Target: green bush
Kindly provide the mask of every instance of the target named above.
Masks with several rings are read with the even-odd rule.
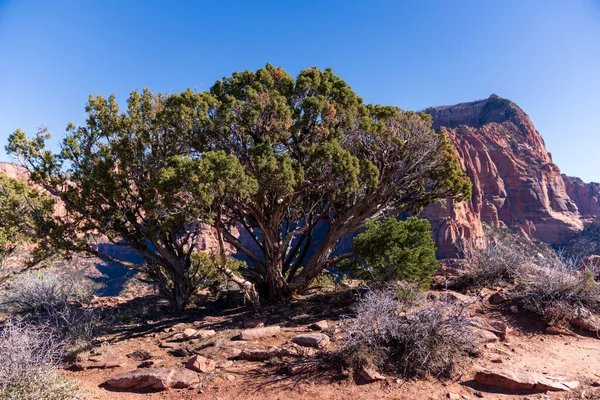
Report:
[[[365,232],[356,236],[353,242],[353,258],[348,260],[340,268],[349,272],[352,277],[369,280],[378,283],[384,283],[401,280],[414,283],[421,288],[429,288],[432,276],[438,268],[439,264],[435,256],[436,247],[431,234],[431,226],[428,220],[412,217],[404,221],[388,218],[380,222],[367,222]]]
[[[205,288],[209,290],[212,295],[216,295],[220,292],[225,289],[227,282],[226,278],[215,266],[211,255],[200,251],[192,254],[192,266],[191,271],[193,284],[200,289]],[[235,272],[237,272],[242,268],[247,267],[245,262],[228,257],[226,263],[226,267]],[[216,262],[218,262],[218,256],[216,256]]]

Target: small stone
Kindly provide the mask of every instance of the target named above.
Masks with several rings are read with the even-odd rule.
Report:
[[[207,372],[211,371],[215,369],[216,365],[215,361],[204,357],[199,355],[197,355],[190,358],[186,364],[186,368],[198,372]]]
[[[233,381],[237,378],[235,376],[231,374],[228,374],[224,377],[229,381]]]
[[[488,301],[492,304],[500,304],[507,301],[508,297],[506,293],[504,292],[496,292],[489,297]]]
[[[514,314],[518,314],[519,313],[519,309],[516,305],[512,305],[510,308],[510,312]]]
[[[232,367],[234,364],[234,362],[230,360],[226,360],[218,364],[218,368],[222,368],[224,369]]]
[[[138,368],[145,368],[156,367],[161,365],[164,364],[165,360],[161,359],[152,359],[150,360],[146,360],[142,362],[138,365]]]
[[[303,334],[294,336],[291,340],[292,342],[305,347],[325,348],[330,344],[330,340],[328,336],[324,334],[320,333],[315,333],[311,334]]]
[[[136,361],[143,361],[148,360],[154,357],[153,353],[150,351],[142,349],[139,349],[126,355],[126,357],[127,357]]]
[[[497,364],[503,363],[503,360],[499,358],[494,358],[496,359],[492,359],[491,362],[494,363],[499,363]]]
[[[329,325],[328,326],[328,321],[324,320],[322,320],[317,322],[316,322],[308,326],[309,329],[317,331],[322,331],[327,329]]]
[[[249,319],[245,320],[243,325],[244,329],[251,329],[260,327],[264,327],[266,323],[266,319],[264,318],[258,318],[256,319]]]
[[[379,374],[376,370],[371,367],[361,367],[357,372],[359,376],[363,378],[366,381],[370,383],[372,382],[384,380],[386,379],[383,375]]]
[[[458,394],[454,393],[449,393],[445,396],[449,399],[454,400],[460,400],[460,396]]]
[[[177,347],[177,344],[168,342],[161,342],[158,346],[162,348],[173,349]]]
[[[484,396],[480,391],[476,391],[475,393],[474,391],[474,395],[479,398],[483,398]]]

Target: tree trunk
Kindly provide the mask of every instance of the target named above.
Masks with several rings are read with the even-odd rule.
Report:
[[[342,235],[335,232],[329,232],[315,253],[310,259],[308,263],[298,275],[293,280],[288,286],[288,291],[291,295],[302,291],[308,288],[311,283],[323,270],[336,244]]]

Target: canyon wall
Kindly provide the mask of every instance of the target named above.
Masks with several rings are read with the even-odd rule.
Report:
[[[600,183],[594,182],[588,183],[584,183],[580,178],[572,177],[563,174],[562,177],[565,184],[568,195],[574,201],[578,208],[580,213],[585,216],[600,216]]]
[[[478,239],[483,233],[483,223],[497,228],[510,227],[534,238],[550,243],[563,243],[572,238],[584,228],[577,205],[569,196],[559,169],[552,161],[543,140],[526,114],[517,105],[493,94],[489,99],[468,103],[427,109],[426,112],[432,115],[435,129],[443,130],[451,141],[458,155],[461,165],[473,182],[473,195],[470,201],[460,204],[448,201],[441,205],[430,206],[420,215],[431,221],[435,240],[438,246],[438,258],[452,258],[460,255],[456,245],[459,238]]]

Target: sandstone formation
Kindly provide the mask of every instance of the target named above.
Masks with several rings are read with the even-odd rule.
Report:
[[[582,215],[600,216],[600,183],[593,182],[589,183],[584,183],[581,179],[574,177],[570,177],[563,174],[562,177],[564,181],[567,192],[570,198],[574,201]]]
[[[443,130],[451,141],[459,157],[461,165],[473,182],[473,195],[471,201],[456,205],[449,201],[442,205],[429,206],[421,215],[431,221],[435,241],[438,247],[438,258],[454,258],[461,255],[455,244],[461,239],[477,241],[483,234],[483,223],[496,228],[511,227],[531,237],[550,243],[564,243],[584,229],[577,206],[567,193],[559,168],[554,164],[541,136],[536,130],[529,118],[518,106],[508,100],[493,95],[485,100],[424,110],[433,116],[434,128]]]

